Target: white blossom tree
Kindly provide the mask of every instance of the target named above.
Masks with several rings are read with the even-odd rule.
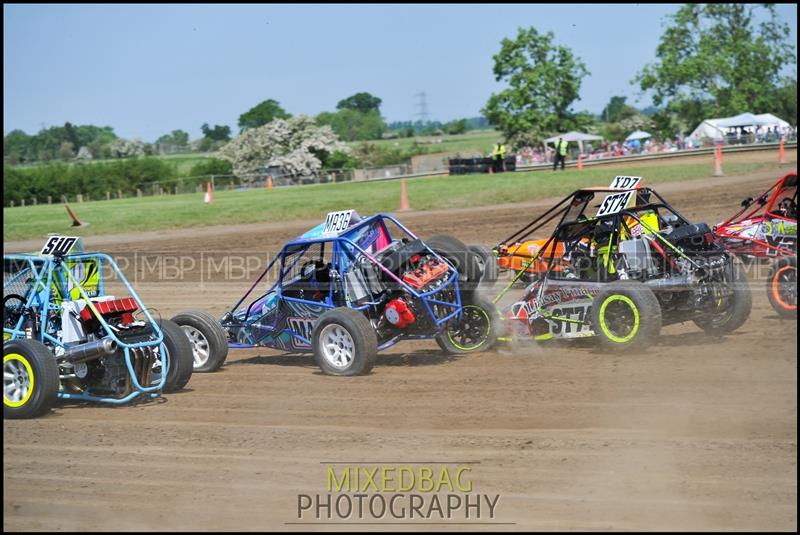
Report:
[[[129,140],[121,138],[116,138],[109,146],[109,150],[114,157],[123,158],[134,156],[139,156],[144,154],[144,148],[145,144],[142,140],[138,139]]]
[[[248,182],[248,175],[254,175],[259,168],[270,166],[281,166],[287,171],[299,176],[313,175],[322,167],[322,158],[337,151],[349,153],[349,149],[338,137],[329,126],[318,127],[310,116],[301,115],[287,119],[277,119],[263,126],[247,130],[219,149],[217,156],[232,163],[234,173]]]
[[[78,153],[75,157],[75,159],[80,160],[89,160],[93,159],[93,156],[90,150],[85,146],[81,146],[78,152]]]

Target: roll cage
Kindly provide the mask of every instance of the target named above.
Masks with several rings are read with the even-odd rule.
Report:
[[[727,220],[718,226],[725,226],[760,216],[766,216],[796,220],[797,186],[797,172],[792,172],[786,174],[760,195],[754,199],[750,198],[746,199],[742,202],[742,208]],[[795,209],[794,215],[787,213],[778,205],[785,200],[793,201]],[[783,196],[784,191],[788,194]]]
[[[58,337],[63,312],[61,303],[81,299],[99,323],[106,337],[111,338],[123,352],[125,363],[133,390],[122,398],[89,395],[85,392],[79,393],[59,391],[58,396],[63,399],[76,399],[116,404],[126,403],[142,394],[157,397],[164,386],[169,369],[169,359],[165,357],[162,331],[114,260],[109,255],[101,253],[80,253],[64,255],[42,255],[20,254],[4,255],[4,310],[8,297],[21,297],[22,303],[18,306],[19,318],[11,325],[7,325],[4,318],[4,341],[31,337],[53,348],[57,356],[60,350],[66,349],[70,346]],[[105,267],[110,268],[118,280],[122,282],[144,316],[153,334],[154,339],[138,342],[125,342],[105,320],[93,300],[105,296]],[[162,360],[162,374],[155,384],[142,385],[139,381],[132,359],[138,350],[145,347],[158,347]],[[91,286],[97,286],[88,290],[75,274],[78,269],[94,269]]]
[[[789,248],[786,243],[771,241],[764,235],[746,235],[750,226],[759,225],[770,220],[770,228],[774,219],[782,226],[784,222],[797,224],[797,172],[790,172],[782,177],[755,199],[751,198],[743,200],[741,209],[728,219],[715,227],[715,232],[720,238],[731,240],[735,243],[743,243],[743,249],[736,249],[736,253],[755,254],[759,256],[792,256],[796,254],[796,250]]]
[[[461,316],[461,301],[457,271],[452,265],[434,251],[425,246],[426,251],[448,266],[448,276],[445,283],[429,291],[419,291],[405,282],[388,268],[377,258],[386,247],[397,241],[390,233],[386,220],[392,222],[404,234],[402,241],[419,240],[415,235],[391,215],[381,213],[358,220],[341,233],[327,236],[322,233],[319,226],[286,243],[278,254],[267,265],[248,290],[223,317],[222,326],[262,330],[263,336],[253,344],[230,343],[230,347],[253,347],[268,336],[276,336],[285,333],[305,344],[311,344],[310,333],[301,333],[287,325],[279,328],[284,319],[279,308],[282,302],[300,305],[315,318],[327,309],[346,307],[366,313],[380,314],[379,307],[386,303],[382,298],[384,291],[368,280],[364,286],[369,290],[364,297],[357,298],[352,290],[353,284],[368,277],[359,267],[366,262],[377,268],[382,277],[423,304],[428,315],[438,329],[450,320]],[[255,289],[277,267],[277,273],[274,283],[240,309]],[[298,266],[302,258],[309,258],[309,252],[320,260],[314,262],[314,274],[306,273],[304,268],[294,277],[290,276],[308,263]],[[311,300],[293,290],[298,286],[308,282],[315,293]],[[265,313],[258,308],[269,300],[272,304]],[[330,262],[325,262],[326,252],[330,253]],[[328,274],[319,281],[319,272]],[[421,338],[417,336],[406,336],[402,338]],[[383,344],[382,349],[392,344]],[[446,289],[454,290],[451,294]]]
[[[586,237],[602,234],[609,251],[617,250],[621,237],[633,235],[633,227],[637,224],[653,236],[653,243],[657,252],[673,265],[667,254],[667,250],[696,266],[695,262],[667,239],[659,230],[665,227],[673,229],[692,224],[687,219],[654,190],[648,187],[640,187],[634,190],[624,190],[604,187],[579,189],[564,198],[547,211],[499,243],[494,249],[495,255],[516,255],[524,258],[523,267],[495,298],[494,303],[498,302],[536,260],[543,263],[546,267],[539,280],[551,279],[562,258],[569,258]],[[606,215],[587,215],[587,209],[598,194],[619,195],[626,191],[635,192],[635,202],[633,207],[620,209]],[[508,252],[510,246],[529,239],[540,229],[555,220],[556,226],[542,246],[530,257]],[[605,271],[598,270],[596,282],[608,281],[609,265],[612,255],[607,253],[604,260]],[[640,217],[645,212],[655,213],[659,222],[659,229],[654,228]],[[556,243],[564,244],[561,253],[557,253]],[[592,208],[603,208],[601,204]],[[651,195],[656,199],[651,201]]]

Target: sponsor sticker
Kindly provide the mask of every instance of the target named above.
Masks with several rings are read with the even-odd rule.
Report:
[[[309,318],[297,317],[288,318],[288,325],[290,329],[302,337],[310,340],[314,325],[314,320]],[[306,348],[310,347],[310,344],[304,342],[295,336],[292,336],[292,345],[296,348]]]

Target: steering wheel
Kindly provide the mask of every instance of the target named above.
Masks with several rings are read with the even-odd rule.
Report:
[[[301,277],[302,280],[312,280],[315,278],[314,276],[318,268],[316,261],[308,261],[303,264],[300,269]]]
[[[797,208],[796,204],[794,200],[790,198],[786,198],[779,202],[778,208],[783,211],[786,217],[793,218],[797,218]]]
[[[20,317],[24,314],[25,300],[23,296],[16,294],[8,294],[3,299],[3,323],[4,327],[11,328],[15,327]],[[18,303],[12,302],[14,301],[18,301]]]

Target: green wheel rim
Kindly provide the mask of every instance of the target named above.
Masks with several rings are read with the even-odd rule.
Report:
[[[606,336],[610,340],[617,343],[625,343],[631,341],[636,335],[639,329],[640,319],[637,307],[630,298],[624,295],[619,294],[611,296],[604,301],[599,311],[599,322],[601,330]]]

